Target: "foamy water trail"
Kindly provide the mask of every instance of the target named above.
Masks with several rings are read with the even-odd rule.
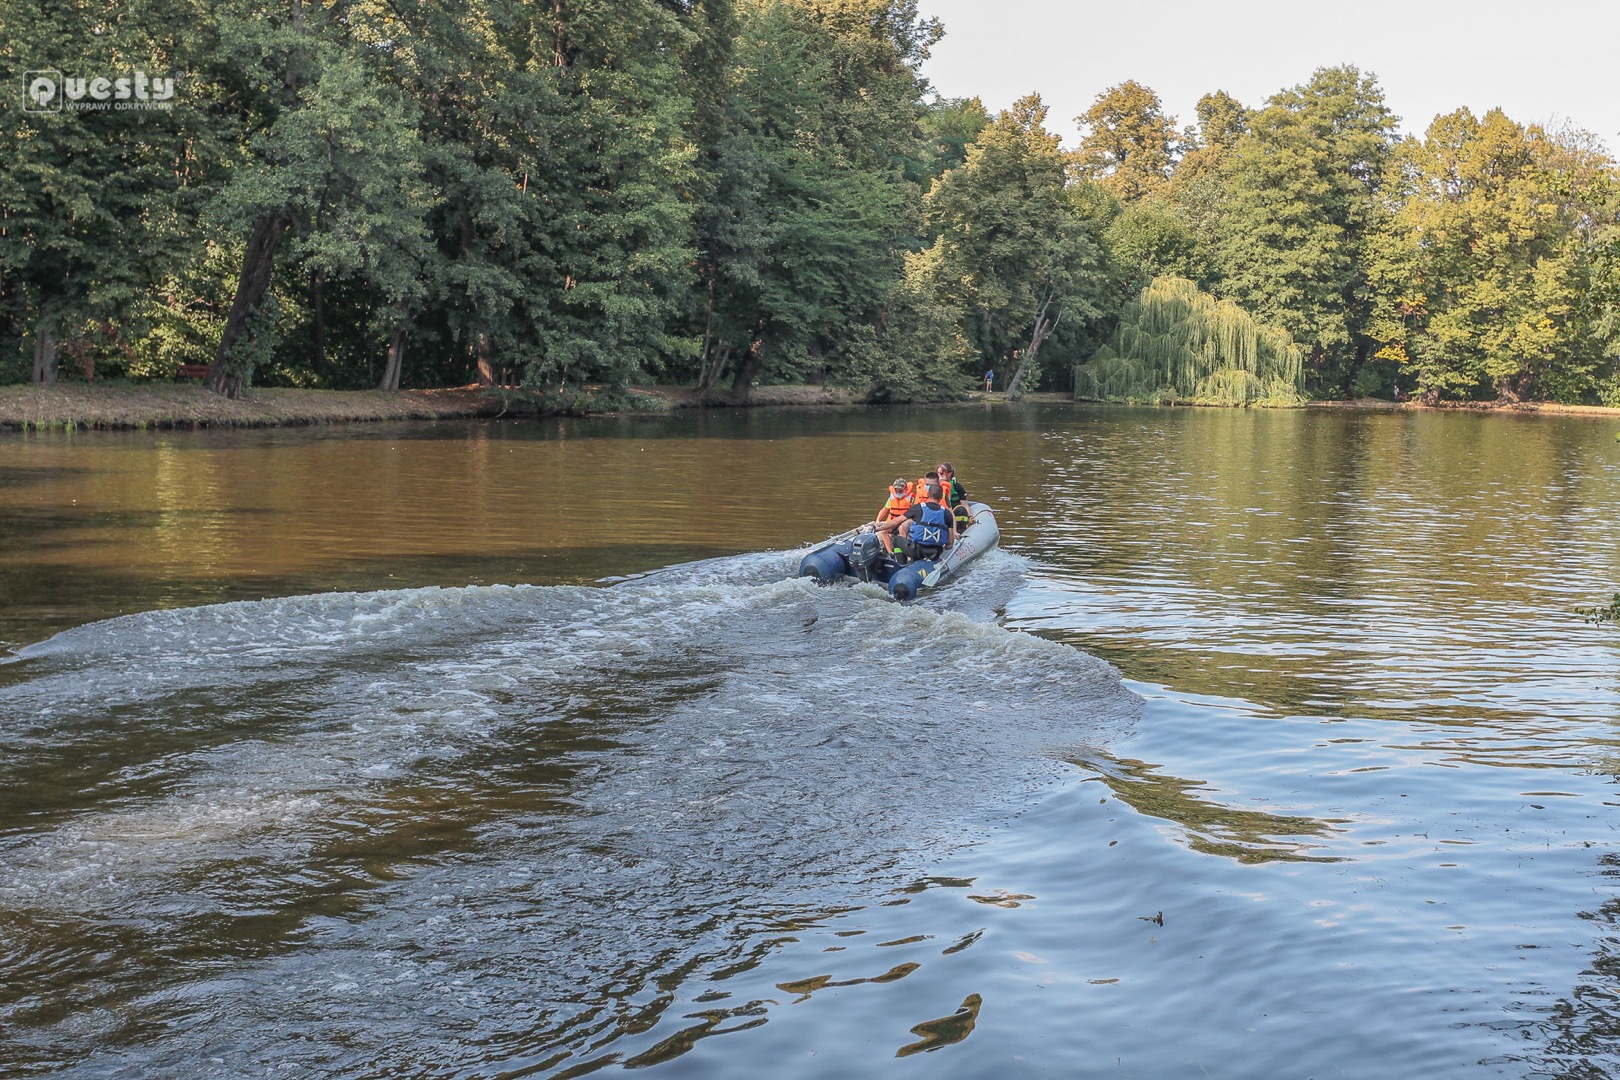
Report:
[[[448,1068],[551,1045],[560,1062],[635,1022],[653,990],[752,961],[789,925],[867,899],[971,842],[1065,775],[1062,757],[1131,723],[1138,705],[1110,667],[1072,648],[996,626],[993,615],[1021,578],[1022,562],[999,552],[925,603],[899,606],[874,587],[820,588],[790,576],[797,554],[781,552],[672,569],[608,587],[496,587],[321,595],[138,615],[78,628],[25,651],[0,691],[0,928],[13,989],[0,998],[0,1021],[22,1036],[0,1063],[78,1062],[69,1073],[208,1074],[209,1046],[233,1046],[232,1067],[356,1068],[405,1038],[424,1064]]]

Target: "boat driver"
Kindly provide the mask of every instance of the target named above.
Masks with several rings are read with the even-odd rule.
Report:
[[[908,560],[937,559],[954,543],[956,532],[956,521],[950,510],[941,504],[943,490],[937,482],[930,482],[926,485],[924,502],[909,509],[899,527],[902,549]]]

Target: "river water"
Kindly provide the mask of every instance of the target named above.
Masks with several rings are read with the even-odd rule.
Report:
[[[0,1076],[568,1076],[635,1066],[674,1076],[1571,1077],[1620,1076],[1620,856],[1616,849],[1620,633],[1574,614],[1620,586],[1620,451],[1611,422],[1578,417],[976,407],[229,432],[4,436],[0,455],[0,674]],[[818,588],[794,578],[795,548],[878,509],[886,482],[946,459],[999,515],[1005,547],[923,602],[897,606],[873,588]]]

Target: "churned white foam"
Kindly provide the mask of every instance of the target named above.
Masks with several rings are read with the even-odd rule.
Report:
[[[188,664],[204,663],[222,649],[241,649],[252,655],[278,660],[298,654],[334,649],[368,639],[408,637],[435,623],[463,631],[502,606],[501,601],[532,590],[530,586],[436,587],[365,593],[326,593],[139,613],[71,629],[18,651],[21,658],[89,656],[111,652]]]
[[[311,850],[312,839],[297,835],[300,826],[328,810],[319,798],[280,791],[260,792],[237,790],[103,811],[75,819],[58,829],[38,835],[6,838],[0,845],[0,905],[75,912],[102,905],[127,912],[132,900],[144,906],[165,904],[173,900],[162,884],[205,863],[257,858],[295,859]]]
[[[355,1044],[310,1047],[311,1063],[375,1057],[402,1025],[448,1033],[643,972],[696,962],[721,964],[778,912],[827,908],[890,886],[970,842],[1069,774],[1060,752],[1108,739],[1139,707],[1109,666],[1070,647],[999,627],[988,613],[1019,572],[1016,557],[988,555],[958,582],[918,603],[896,604],[877,586],[823,587],[791,575],[791,552],[748,559],[748,580],[729,580],[720,564],[694,564],[606,587],[476,588],[314,596],[127,617],[60,635],[34,650],[25,679],[0,687],[0,782],[16,804],[38,808],[0,833],[0,913],[12,926],[68,918],[133,929],[102,949],[135,977],[156,959],[143,940],[183,941],[206,961],[234,920],[269,920],[263,960],[224,955],[191,990],[216,1021],[168,1032],[161,1049],[109,1049],[83,1073],[127,1063],[153,1073],[210,1043],[243,1045],[258,1065],[280,1052],[260,1035],[296,1017],[321,1017],[311,1030],[351,1032]]]

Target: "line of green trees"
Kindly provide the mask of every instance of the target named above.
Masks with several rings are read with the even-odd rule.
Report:
[[[1086,115],[1074,173],[1113,192],[1121,205],[1104,238],[1114,258],[1146,279],[1166,274],[1185,278],[1292,337],[1304,352],[1305,385],[1318,395],[1619,402],[1620,202],[1614,163],[1598,141],[1584,131],[1518,124],[1496,109],[1479,119],[1465,109],[1435,118],[1423,136],[1401,139],[1375,79],[1350,67],[1328,68],[1252,110],[1219,91],[1199,100],[1197,126],[1178,132],[1153,91],[1129,81],[1102,94]]]
[[[1151,90],[1130,81],[1099,94],[1068,153],[1035,94],[992,117],[979,102],[933,98],[919,69],[942,30],[909,0],[452,0],[423,5],[380,0],[128,0],[0,0],[0,379],[171,378],[184,366],[207,366],[206,386],[233,397],[251,382],[342,388],[519,383],[544,400],[665,380],[740,403],[759,382],[843,383],[881,400],[959,394],[992,367],[1010,394],[1039,386],[1112,396],[1256,400],[1303,392],[1620,401],[1620,209],[1614,164],[1592,137],[1460,112],[1436,119],[1424,138],[1400,140],[1375,80],[1349,67],[1325,69],[1253,109],[1218,91],[1199,102],[1197,124],[1179,130]],[[174,78],[173,97],[141,108],[84,108],[60,84],[95,79]],[[58,79],[55,97],[30,92],[41,70]]]

